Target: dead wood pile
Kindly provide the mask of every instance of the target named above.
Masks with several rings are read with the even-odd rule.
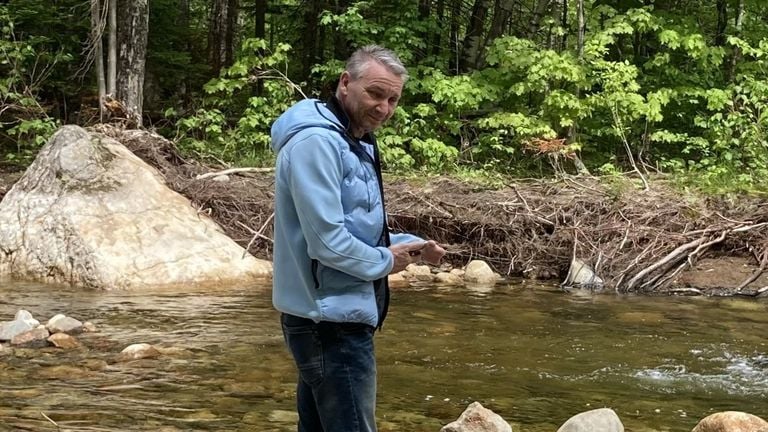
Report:
[[[650,191],[644,191],[625,178],[608,182],[582,177],[547,181],[535,180],[516,180],[500,187],[492,187],[441,177],[423,180],[386,179],[386,196],[391,228],[397,231],[407,231],[445,243],[449,252],[448,261],[458,267],[473,259],[483,259],[505,276],[563,280],[573,259],[578,258],[590,264],[605,281],[605,287],[621,292],[657,293],[683,291],[672,284],[676,277],[704,256],[748,256],[756,262],[756,272],[734,290],[745,295],[756,295],[768,290],[753,283],[765,271],[768,264],[768,201],[742,198],[737,200],[694,198],[675,192],[661,180],[653,181]],[[272,250],[273,172],[248,171],[231,174],[228,181],[217,181],[216,177],[195,178],[223,168],[206,166],[183,158],[169,141],[158,135],[140,131],[122,131],[107,126],[93,129],[117,139],[164,175],[170,187],[189,198],[195,206],[218,222],[228,235],[257,257],[270,259]]]

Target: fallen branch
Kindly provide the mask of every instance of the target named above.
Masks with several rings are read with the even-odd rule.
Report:
[[[626,291],[631,291],[637,283],[649,274],[659,268],[670,262],[673,262],[677,260],[688,250],[698,246],[705,242],[707,238],[703,237],[680,246],[671,252],[665,257],[654,264],[637,273],[627,284]]]
[[[59,425],[49,417],[43,412],[42,411],[40,412],[43,417],[51,423],[58,429],[60,430],[61,429]]]
[[[244,258],[254,241],[259,237],[266,238],[263,234],[264,231],[268,225],[274,217],[275,213],[272,212],[260,229],[254,233],[254,235],[247,245],[244,250],[243,257]],[[243,224],[240,225],[245,227],[249,230],[251,229]]]
[[[740,292],[746,287],[750,284],[757,280],[765,271],[766,267],[768,264],[768,248],[763,252],[759,267],[753,274],[740,284],[735,290],[736,292]]]
[[[272,243],[275,242],[270,238],[256,231],[239,221],[235,222],[242,227],[247,230],[252,234],[257,237],[267,240]]]
[[[696,288],[677,288],[669,290],[669,293],[674,294],[690,294],[703,295],[702,291]]]
[[[431,208],[437,211],[446,217],[451,218],[455,217],[450,213],[446,211],[439,208],[433,204],[422,197],[419,196],[409,191],[408,194],[419,200],[424,203]]]
[[[213,177],[238,173],[249,172],[256,172],[261,173],[270,172],[274,171],[274,168],[268,167],[264,168],[250,167],[244,167],[242,168],[231,168],[220,171],[207,173],[198,175],[194,178],[197,180],[200,180]]]

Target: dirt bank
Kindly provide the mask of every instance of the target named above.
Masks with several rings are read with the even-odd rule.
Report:
[[[652,180],[649,190],[643,190],[640,184],[624,178],[602,179],[579,177],[543,181],[510,179],[491,185],[440,177],[403,179],[387,176],[385,189],[391,228],[436,239],[447,246],[449,263],[459,267],[474,259],[484,259],[505,276],[558,281],[566,279],[573,257],[588,263],[603,280],[605,290],[653,294],[764,295],[768,290],[768,277],[762,273],[768,262],[768,200],[756,198],[707,198],[678,193],[662,179]],[[223,170],[183,158],[169,141],[151,133],[100,127],[99,131],[116,138],[164,174],[170,187],[191,199],[196,207],[219,222],[230,236],[257,257],[271,259],[273,173],[252,171],[232,173],[225,177],[197,179],[198,175]],[[18,177],[18,172],[0,174],[0,197]]]

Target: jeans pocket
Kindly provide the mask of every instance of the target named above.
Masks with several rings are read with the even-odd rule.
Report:
[[[318,386],[323,380],[324,376],[323,353],[322,344],[315,324],[308,324],[294,325],[284,319],[282,323],[282,328],[287,345],[293,357],[299,371],[301,379],[310,386]]]

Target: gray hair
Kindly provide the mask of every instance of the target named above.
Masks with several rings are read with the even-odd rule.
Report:
[[[377,45],[368,45],[358,49],[351,55],[347,61],[345,69],[353,79],[358,79],[365,73],[371,61],[377,62],[399,77],[405,82],[409,77],[406,69],[399,57],[392,51]]]

